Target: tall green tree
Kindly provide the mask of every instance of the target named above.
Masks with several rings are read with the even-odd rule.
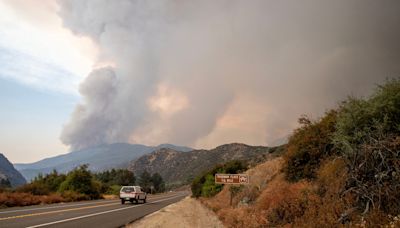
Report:
[[[136,181],[136,177],[135,177],[134,173],[126,169],[111,169],[113,170],[109,170],[102,172],[96,173],[95,175],[96,179],[105,184],[110,185],[134,185]]]
[[[139,178],[138,182],[141,187],[147,192],[151,192],[150,191],[152,184],[152,179],[150,174],[146,169],[139,177]]]
[[[126,169],[121,169],[117,171],[117,174],[115,178],[115,183],[119,185],[134,185],[136,180],[134,173]]]
[[[159,173],[154,173],[151,178],[151,181],[154,187],[155,192],[159,193],[160,192],[164,192],[165,190],[165,183],[163,179]]]

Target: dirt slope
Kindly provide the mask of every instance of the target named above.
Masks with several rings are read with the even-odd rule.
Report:
[[[204,227],[213,228],[220,228],[224,227],[215,214],[204,206],[198,201],[192,198],[188,197],[183,200],[175,204],[170,205],[164,208],[159,211],[147,216],[140,220],[127,226],[127,228],[135,228],[139,227],[150,228],[168,228],[172,227],[177,228],[199,228]]]

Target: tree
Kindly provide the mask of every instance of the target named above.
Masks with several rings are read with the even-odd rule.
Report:
[[[150,174],[146,169],[139,177],[139,181],[138,179],[139,185],[145,190],[143,191],[150,192],[151,187],[152,183],[152,179]]]
[[[107,170],[108,171],[100,172],[95,174],[96,179],[105,184],[110,185],[134,185],[136,180],[134,173],[126,169],[112,169],[111,171]]]
[[[157,193],[162,192],[166,191],[165,190],[165,183],[163,179],[159,173],[154,173],[151,178],[151,181],[153,185],[155,190]]]
[[[48,188],[51,192],[53,192],[57,191],[62,182],[65,181],[66,177],[66,175],[64,174],[60,174],[54,169],[51,173],[44,176],[42,180],[43,182]]]
[[[107,183],[107,184],[111,182],[112,178],[111,177],[111,172],[108,170],[105,171],[96,173],[95,174],[95,178],[101,182],[103,183]]]
[[[119,185],[134,185],[136,180],[134,173],[126,169],[119,169],[118,171],[117,169],[117,174],[115,179],[115,183]]]
[[[68,174],[65,181],[61,183],[59,190],[60,192],[71,191],[84,194],[89,196],[90,198],[95,199],[100,197],[100,187],[101,187],[99,183],[94,181],[94,179],[91,173],[88,169],[88,165],[86,164],[82,165],[69,173]]]

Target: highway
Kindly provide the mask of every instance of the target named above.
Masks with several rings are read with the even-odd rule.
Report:
[[[176,192],[172,193],[148,196],[148,201],[144,204],[132,204],[128,202],[121,206],[120,200],[99,200],[57,204],[32,206],[24,207],[0,209],[0,228],[29,227],[83,227],[88,228],[92,227],[101,228],[101,227],[108,228],[121,227],[144,216],[159,210],[168,205],[177,202],[187,196],[189,192]]]

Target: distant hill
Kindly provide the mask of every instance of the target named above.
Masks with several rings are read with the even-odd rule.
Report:
[[[89,169],[93,171],[100,171],[113,168],[124,168],[128,167],[130,161],[141,156],[162,148],[169,148],[184,152],[192,150],[191,148],[167,144],[162,144],[155,147],[137,144],[117,143],[112,144],[106,144],[95,147],[77,151],[75,151],[65,154],[41,160],[37,162],[26,164],[14,164],[15,168],[20,171],[25,178],[29,181],[41,173],[45,174],[50,172],[54,169],[60,172],[67,172],[83,164],[89,164]]]
[[[231,160],[245,160],[252,164],[257,164],[277,155],[282,151],[282,147],[274,147],[272,148],[260,146],[250,146],[243,144],[234,143],[220,146],[211,150],[195,150],[183,153],[172,149],[160,149],[149,154],[144,155],[132,161],[129,167],[130,170],[139,175],[141,173],[145,170],[151,173],[158,172],[169,185],[180,185],[188,183],[196,176],[220,163],[224,163]]]
[[[26,182],[25,178],[21,175],[21,173],[17,171],[14,167],[4,155],[0,153],[0,181],[6,181],[8,180],[12,187],[14,187],[25,184]]]

